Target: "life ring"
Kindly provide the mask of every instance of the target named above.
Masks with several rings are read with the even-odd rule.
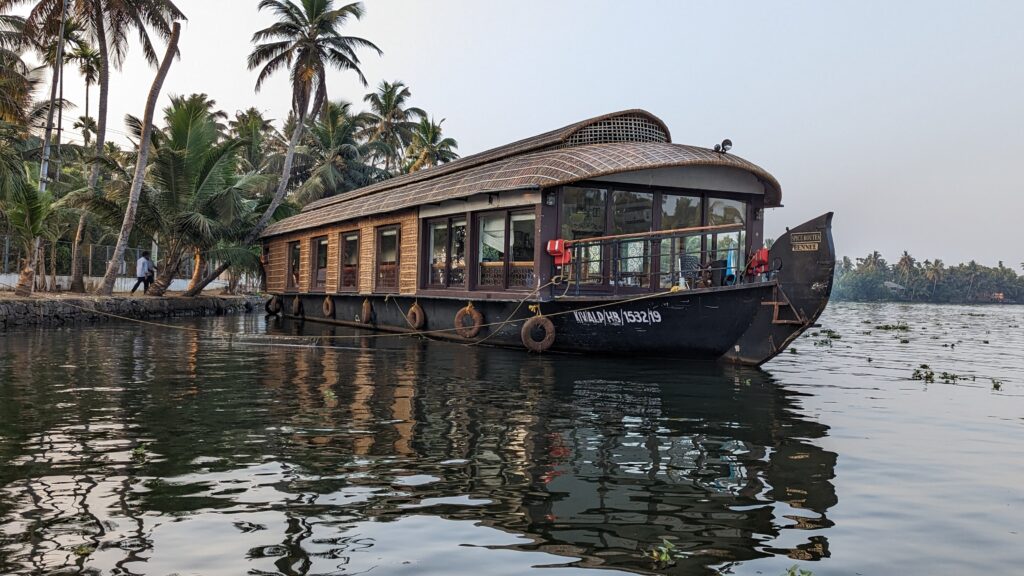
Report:
[[[524,324],[521,330],[521,338],[525,347],[531,351],[539,353],[543,352],[549,349],[554,342],[556,335],[556,330],[551,320],[543,316],[535,316],[528,319]],[[534,332],[538,327],[544,331],[544,337],[540,340],[534,339]]]
[[[295,295],[292,305],[292,311],[293,315],[300,317],[304,317],[304,310],[302,301],[299,295]]]
[[[418,330],[422,329],[425,324],[425,314],[421,306],[416,301],[407,312],[406,317],[409,324],[413,329]]]
[[[270,315],[274,316],[278,315],[281,311],[282,306],[279,297],[273,295],[265,304],[265,310],[269,316]]]
[[[482,328],[483,322],[483,315],[473,307],[472,302],[458,311],[455,317],[455,331],[460,336],[467,339],[476,337]],[[472,325],[468,326],[465,325],[465,320],[468,315],[472,320]]]
[[[373,324],[373,308],[372,304],[367,297],[362,304],[361,313],[359,320],[365,324]]]
[[[326,318],[333,318],[334,316],[335,309],[332,298],[331,296],[326,296],[323,302],[322,307],[323,316]]]

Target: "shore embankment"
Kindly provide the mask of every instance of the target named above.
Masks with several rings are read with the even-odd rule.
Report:
[[[0,294],[0,330],[16,326],[30,326],[34,325],[53,326],[78,323],[101,322],[122,319],[153,319],[179,317],[212,316],[249,313],[262,310],[263,300],[258,296],[208,296],[186,297],[175,296],[155,297],[142,296],[138,297],[117,296],[107,297],[84,295],[57,295],[43,294],[28,298],[20,298],[7,294]]]

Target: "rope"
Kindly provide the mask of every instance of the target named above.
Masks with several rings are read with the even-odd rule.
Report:
[[[272,340],[331,340],[417,336],[425,336],[457,332],[457,328],[450,328],[394,333],[309,336],[227,332],[219,330],[198,328],[135,318],[79,305],[62,298],[36,293],[35,296],[52,301],[56,301],[81,310],[124,321],[173,330],[192,332],[230,339],[238,339],[238,343],[246,343],[243,339]],[[654,298],[670,294],[673,290],[642,295],[632,298],[601,303],[591,306],[547,314],[548,318],[582,311],[587,311]],[[555,277],[549,282],[537,288],[522,298],[511,314],[502,321],[482,324],[480,328],[497,326],[502,327],[508,324],[520,321],[512,319],[526,301],[545,288],[560,281],[560,277]],[[480,340],[464,343],[467,347],[481,344],[501,330],[498,328]],[[13,288],[10,284],[0,283],[1,287]],[[396,300],[395,305],[402,311]]]

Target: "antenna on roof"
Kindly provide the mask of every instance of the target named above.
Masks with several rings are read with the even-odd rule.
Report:
[[[714,147],[714,151],[720,153],[727,153],[732,148],[733,144],[731,140],[727,138],[723,140],[721,144],[716,144]]]

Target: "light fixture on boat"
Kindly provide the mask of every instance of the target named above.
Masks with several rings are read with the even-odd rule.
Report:
[[[716,144],[713,151],[721,153],[726,153],[732,148],[733,144],[731,140],[727,138],[723,140],[721,144]]]

